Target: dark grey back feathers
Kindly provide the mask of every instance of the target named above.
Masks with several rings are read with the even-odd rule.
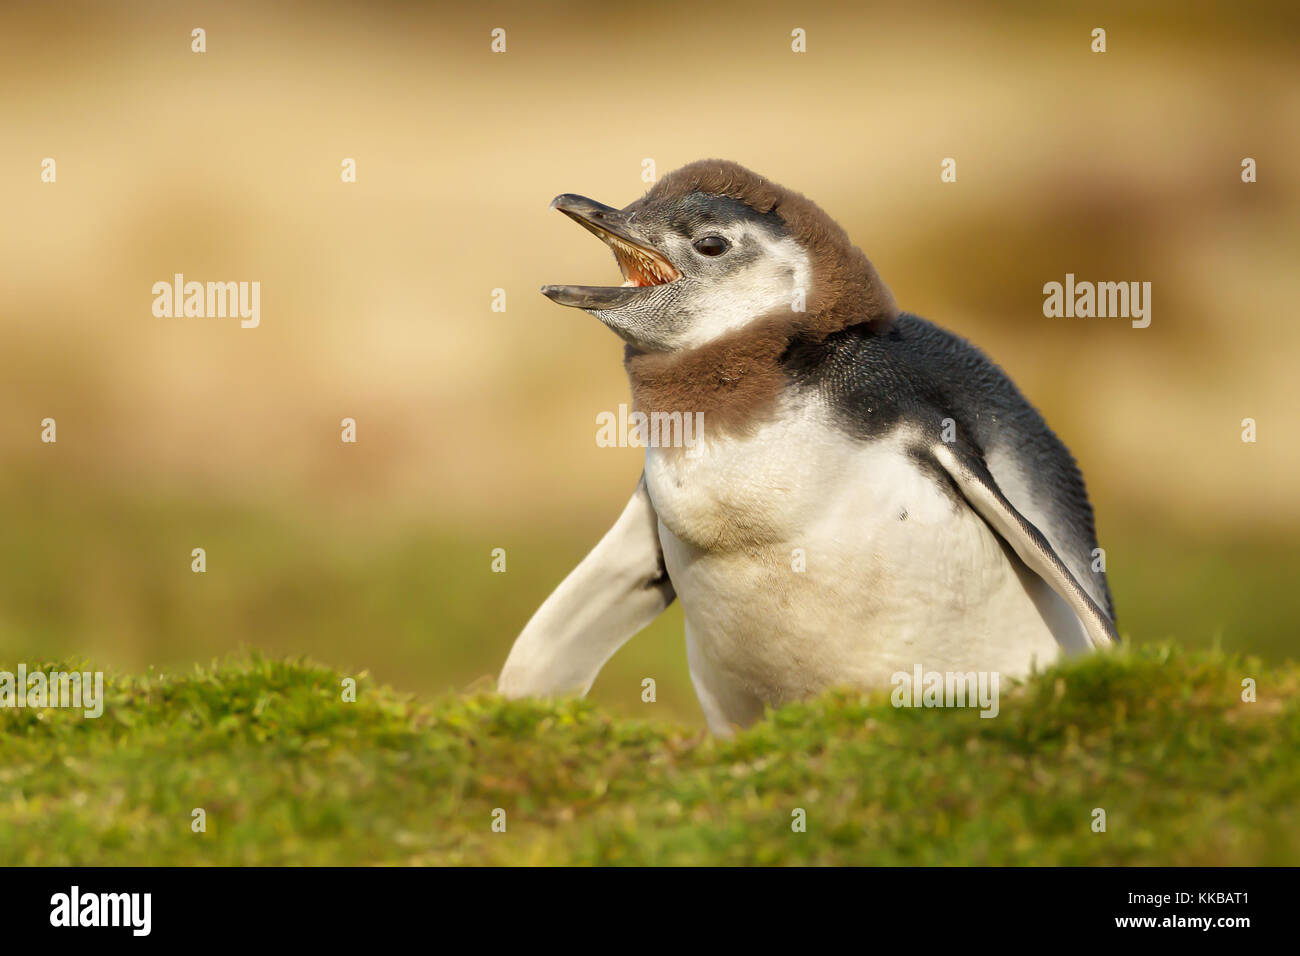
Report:
[[[932,443],[943,435],[944,419],[951,419],[955,428],[954,442],[983,463],[998,481],[1004,496],[1054,544],[1062,559],[1113,621],[1115,613],[1105,573],[1090,570],[1097,545],[1093,513],[1077,461],[1007,375],[977,348],[957,336],[917,316],[902,312],[892,324],[860,323],[821,338],[795,338],[781,360],[795,388],[816,390],[837,415],[847,433],[864,440],[882,437],[905,425]],[[917,448],[917,462],[929,461],[926,445]],[[1018,475],[1007,474],[1007,461],[1014,461]]]

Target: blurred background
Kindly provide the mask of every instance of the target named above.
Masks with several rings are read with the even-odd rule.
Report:
[[[0,17],[0,664],[80,654],[107,668],[181,667],[244,647],[301,654],[423,694],[488,684],[527,617],[613,521],[637,482],[639,452],[595,446],[595,415],[629,400],[619,342],[593,318],[554,306],[535,291],[543,282],[616,283],[613,257],[589,235],[546,207],[555,194],[574,190],[620,207],[644,192],[643,159],[663,173],[699,157],[729,157],[809,195],[840,221],[873,261],[901,304],[973,340],[1008,371],[1078,457],[1090,487],[1124,636],[1293,657],[1300,620],[1296,265],[1300,242],[1300,8],[1286,2],[1220,10],[1213,4],[969,4],[709,4],[693,6],[480,4],[453,11],[411,3],[7,3]],[[592,692],[618,712],[702,724],[685,665],[677,607],[618,654]],[[1070,272],[1080,279],[1152,282],[1152,326],[1138,331],[1121,319],[1044,319],[1042,286]],[[155,318],[151,286],[180,272],[197,281],[261,281],[261,320]],[[640,702],[641,678],[657,678],[659,703]],[[942,158],[957,159],[957,183],[940,183]],[[1258,161],[1258,183],[1241,183],[1242,158]],[[340,442],[342,418],[357,420],[357,444]],[[43,418],[57,419],[57,444],[40,442]],[[491,549],[506,548],[507,573],[491,573]],[[1106,29],[1108,53],[1090,52],[1093,28]],[[791,53],[792,29],[807,30],[807,54]],[[342,159],[356,159],[357,183],[340,182]],[[207,549],[207,573],[191,573],[194,547]],[[43,158],[57,160],[57,182],[41,183]],[[191,53],[193,28],[206,30],[207,53]],[[506,53],[490,52],[495,27],[506,29]],[[1240,440],[1246,417],[1257,420],[1258,442]],[[495,288],[506,289],[506,312],[490,310]]]

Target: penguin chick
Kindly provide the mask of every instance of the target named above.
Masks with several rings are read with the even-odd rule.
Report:
[[[555,302],[588,311],[622,338],[635,409],[663,424],[698,414],[703,429],[689,448],[670,441],[651,444],[637,490],[614,526],[530,619],[508,656],[497,686],[508,696],[586,693],[608,657],[677,598],[682,602],[691,677],[709,726],[721,734],[760,718],[764,710],[838,686],[881,688],[899,671],[992,672],[1015,678],[1060,656],[1108,646],[1117,639],[1106,573],[1091,570],[1097,535],[1082,477],[1068,450],[1000,368],[967,342],[915,315],[901,313],[870,261],[818,205],[734,163],[707,159],[673,172],[621,211],[569,193],[551,204],[609,244],[626,281],[618,287],[548,285],[541,291]]]

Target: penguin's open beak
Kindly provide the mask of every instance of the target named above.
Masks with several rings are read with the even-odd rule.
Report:
[[[541,292],[559,304],[594,311],[618,309],[641,297],[647,288],[666,284],[680,278],[680,272],[642,236],[622,211],[575,194],[563,194],[552,200],[551,207],[559,210],[602,239],[613,251],[626,281],[620,286],[605,287],[595,286],[547,285],[542,287]]]

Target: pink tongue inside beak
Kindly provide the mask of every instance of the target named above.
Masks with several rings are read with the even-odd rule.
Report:
[[[642,287],[665,284],[674,280],[680,275],[674,267],[661,257],[650,255],[638,248],[630,246],[614,237],[608,237],[607,241],[615,253],[626,279],[623,286]]]
[[[643,272],[634,258],[619,254],[618,259],[627,278],[625,285],[636,287],[642,287],[660,284],[654,277]]]

